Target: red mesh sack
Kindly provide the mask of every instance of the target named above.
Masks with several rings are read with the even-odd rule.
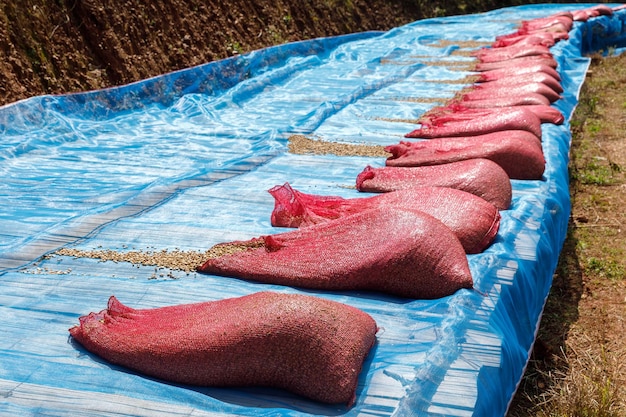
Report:
[[[409,188],[425,186],[447,187],[464,191],[480,197],[492,204],[500,210],[507,210],[511,204],[512,194],[512,188],[509,176],[499,165],[490,160],[477,158],[437,165],[414,167],[387,167],[373,168],[368,166],[357,176],[356,187],[359,191],[366,192],[384,193]]]
[[[555,43],[561,40],[565,40],[569,39],[568,31],[565,31],[563,26],[557,23],[557,24],[547,29],[533,29],[535,30],[521,29],[512,33],[496,36],[496,40],[492,45],[493,47],[504,46],[509,43],[511,38],[514,44],[517,39],[524,37],[539,36],[551,37],[554,43]]]
[[[345,199],[334,196],[320,196],[303,193],[294,189],[287,183],[283,184],[285,185],[272,187],[268,192],[274,197],[275,202],[274,209],[271,214],[271,225],[277,227],[295,227],[306,226],[337,218],[342,215],[351,214],[359,211],[358,209],[349,211],[351,209],[345,207]]]
[[[507,77],[504,77],[489,81],[484,81],[479,83],[480,87],[485,88],[504,85],[507,86],[534,83],[542,83],[559,94],[563,92],[563,88],[559,81],[559,80],[548,74],[541,72],[534,72],[536,73],[519,74],[511,75]]]
[[[436,114],[426,117],[421,127],[405,135],[408,138],[422,138],[429,139],[434,138],[468,136],[476,136],[496,132],[519,130],[533,133],[537,138],[541,138],[541,121],[534,113],[521,106],[515,107],[491,109],[466,109],[451,113]]]
[[[557,25],[561,31],[569,32],[573,25],[573,14],[569,12],[565,13],[561,13],[555,14],[545,17],[536,18],[528,20],[522,21],[520,32],[531,33],[535,31],[548,31],[552,29]]]
[[[268,292],[261,292],[252,295],[210,302],[137,310],[124,306],[114,297],[110,297],[107,310],[81,317],[80,324],[69,330],[72,336],[88,350],[112,363],[124,366],[144,374],[171,382],[203,386],[228,387],[258,386],[280,388],[320,402],[353,404],[355,398],[358,376],[365,358],[375,342],[376,322],[365,312],[344,304],[311,296]]]
[[[522,21],[520,29],[515,32],[510,34],[497,36],[496,41],[508,38],[522,35],[549,34],[553,35],[555,41],[562,39],[568,39],[568,32],[570,31],[573,24],[573,13],[565,11],[567,12],[561,12],[545,17]]]
[[[480,72],[504,68],[521,67],[539,65],[545,65],[550,67],[556,69],[558,65],[552,54],[545,54],[543,55],[537,55],[510,59],[505,61],[491,62],[480,62],[475,65],[474,69]]]
[[[476,158],[490,159],[498,164],[504,169],[511,179],[541,179],[545,168],[545,160],[540,141],[530,133],[522,131],[504,131],[480,136],[440,138],[425,141],[411,142],[400,142],[399,144],[387,146],[385,150],[393,155],[386,160],[386,165],[409,167],[413,166],[434,165]]]
[[[594,6],[593,6],[588,9],[590,10],[592,15],[597,16],[610,16],[614,13],[614,9],[609,6],[602,4]]]
[[[475,108],[473,109],[486,108],[513,107],[520,105],[534,113],[542,123],[550,123],[558,125],[564,123],[564,115],[556,108],[543,103],[534,103],[536,97],[543,97],[549,104],[549,101],[543,96],[532,94],[532,96],[514,96],[499,98],[479,100],[469,100],[451,104],[450,108],[462,109]]]
[[[331,221],[284,233],[256,238],[248,241],[219,244],[212,248],[212,252],[225,253],[210,258],[198,268],[199,272],[240,278],[267,283],[326,290],[355,290],[376,291],[401,297],[431,299],[449,295],[462,288],[473,288],[473,283],[465,251],[459,240],[449,228],[430,215],[393,208],[376,208]]]
[[[590,18],[595,17],[602,15],[610,15],[613,13],[613,9],[608,6],[604,5],[595,6],[585,9],[573,11],[573,20],[578,21],[586,21]]]
[[[496,38],[495,42],[491,44],[491,48],[500,48],[515,45],[542,45],[548,47],[552,47],[557,41],[550,33],[544,32],[537,32],[539,33],[527,34],[517,34],[507,37]]]
[[[563,114],[556,108],[551,106],[545,105],[528,105],[523,107],[532,112],[540,119],[541,123],[549,123],[557,125],[561,125],[565,119]]]
[[[539,44],[516,44],[510,46],[495,48],[482,48],[473,54],[482,62],[491,62],[504,61],[517,58],[530,56],[547,55],[551,53],[549,47]]]
[[[275,198],[275,205],[272,215],[272,225],[280,227],[297,227],[314,225],[374,208],[397,207],[426,213],[438,219],[452,230],[460,241],[467,253],[479,253],[489,246],[497,234],[500,222],[500,214],[494,205],[475,195],[451,188],[433,187],[422,187],[410,188],[369,197],[347,199],[336,196],[320,196],[299,192],[287,183],[268,190]]]
[[[551,103],[553,103],[561,98],[560,94],[543,83],[532,82],[532,83],[511,84],[509,85],[496,84],[491,86],[484,86],[492,83],[477,84],[472,90],[463,92],[460,96],[462,100],[480,100],[498,98],[503,98],[513,96],[523,96],[529,94],[536,94],[543,95]]]
[[[521,66],[510,66],[493,70],[480,72],[478,75],[479,79],[478,82],[486,82],[501,79],[505,79],[511,76],[533,73],[544,73],[549,75],[558,81],[562,81],[558,72],[553,68],[549,66],[540,64],[535,65]]]
[[[452,102],[452,105],[458,105],[467,108],[491,108],[515,106],[536,105],[549,105],[550,103],[549,99],[542,95],[537,93],[527,93],[517,96],[512,96],[493,98],[485,98],[473,100],[466,99],[465,101],[461,95],[460,100]]]

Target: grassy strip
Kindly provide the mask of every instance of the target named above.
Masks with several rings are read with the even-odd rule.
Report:
[[[626,329],[626,259],[626,240],[624,234],[626,187],[624,171],[626,164],[626,91],[623,87],[626,77],[626,54],[621,56],[606,58],[594,57],[574,116],[571,122],[573,137],[570,166],[570,190],[572,202],[572,214],[567,236],[547,303],[533,354],[526,373],[509,412],[509,417],[536,416],[618,417],[626,415],[626,379],[624,372],[626,349],[623,339]]]

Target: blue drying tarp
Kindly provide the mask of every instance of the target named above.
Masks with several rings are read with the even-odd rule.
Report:
[[[355,177],[367,165],[384,166],[384,158],[291,154],[287,148],[289,135],[304,134],[330,141],[384,145],[396,143],[415,127],[411,121],[465,86],[457,81],[471,74],[452,65],[467,60],[470,42],[490,44],[496,36],[516,31],[520,21],[593,5],[552,4],[500,9],[488,13],[423,20],[385,32],[372,32],[286,44],[103,91],[31,98],[0,108],[0,415],[136,416],[277,415],[406,416],[503,416],[525,369],[565,235],[570,211],[567,164],[571,138],[569,123],[589,64],[584,52],[623,48],[625,11],[576,23],[568,39],[552,47],[566,91],[555,105],[568,119],[562,126],[543,124],[543,145],[548,165],[542,181],[513,181],[513,206],[502,213],[501,228],[494,244],[483,253],[468,256],[477,291],[463,290],[439,300],[407,300],[373,294],[318,292],[118,262],[68,256],[44,256],[64,247],[86,250],[203,251],[218,243],[280,232],[269,224],[274,202],[267,189],[287,182],[303,192],[348,197],[364,196],[354,189]],[[313,294],[361,308],[373,316],[382,330],[360,376],[356,404],[351,408],[318,404],[279,390],[200,388],[165,383],[104,362],[71,340],[67,331],[82,315],[103,309],[110,294],[133,308],[149,308],[241,296],[262,290]]]

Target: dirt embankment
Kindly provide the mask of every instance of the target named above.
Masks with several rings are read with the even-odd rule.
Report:
[[[455,1],[381,0],[310,0],[298,1],[276,0],[234,0],[226,2],[211,0],[161,0],[148,2],[141,0],[28,0],[16,1],[0,0],[0,105],[36,95],[81,91],[123,84],[272,45],[299,40],[372,30],[384,30],[427,17],[477,12],[517,3],[521,1],[498,2],[487,0],[467,3]]]
[[[94,0],[38,1],[0,1],[0,105],[39,94],[70,92],[123,84],[271,45],[311,38],[371,30],[384,30],[420,18],[420,9],[411,1],[282,1],[269,0],[220,2],[213,0],[165,0],[153,2],[138,0]]]

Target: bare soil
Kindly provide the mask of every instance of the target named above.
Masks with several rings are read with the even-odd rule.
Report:
[[[272,45],[319,37],[374,30],[384,30],[426,17],[457,11],[460,6],[453,1],[449,7],[443,2],[429,4],[408,0],[313,0],[309,1],[259,0],[252,1],[234,0],[226,2],[199,0],[163,0],[147,2],[140,0],[24,0],[20,1],[0,0],[0,105],[36,95],[83,91],[124,84]],[[465,8],[469,11],[485,10],[495,2],[485,1]]]
[[[626,81],[626,53],[618,57],[604,58],[594,57],[571,125],[573,137],[570,167],[572,210],[567,239],[564,245],[529,366],[509,414],[513,416],[626,416],[626,345],[623,340],[626,330],[626,194],[626,91],[623,86]]]

